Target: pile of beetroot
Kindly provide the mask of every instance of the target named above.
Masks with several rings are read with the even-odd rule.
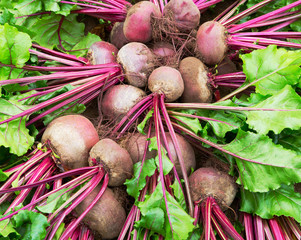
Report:
[[[20,118],[28,119],[27,126],[36,124],[41,138],[32,151],[26,154],[27,161],[5,169],[6,179],[0,189],[0,205],[9,202],[0,218],[0,228],[18,229],[18,216],[32,212],[40,216],[43,226],[38,237],[30,231],[25,233],[26,239],[133,239],[137,240],[158,239],[196,239],[285,240],[301,238],[301,228],[292,218],[278,217],[268,220],[238,212],[240,198],[236,196],[239,188],[228,164],[208,155],[209,150],[201,145],[202,138],[188,133],[193,128],[174,116],[208,119],[195,116],[193,112],[176,112],[181,103],[192,104],[191,108],[207,108],[210,103],[230,98],[233,89],[239,88],[246,81],[238,55],[273,44],[283,47],[301,48],[301,44],[284,40],[301,38],[301,32],[278,32],[300,18],[300,10],[286,12],[301,5],[299,0],[272,12],[244,22],[238,22],[272,1],[265,0],[235,15],[235,10],[246,1],[235,1],[214,19],[202,23],[201,13],[221,1],[172,0],[168,2],[162,0],[141,1],[133,5],[122,0],[101,2],[98,7],[93,0],[78,4],[82,9],[73,11],[114,22],[108,38],[110,42],[95,42],[88,51],[86,58],[80,58],[33,44],[30,53],[49,61],[56,61],[61,66],[24,66],[23,70],[46,72],[42,75],[5,80],[0,82],[1,87],[11,84],[28,85],[42,80],[47,82],[47,87],[36,87],[34,93],[24,90],[28,95],[19,101],[29,101],[32,107],[0,121],[3,125]],[[98,97],[98,120],[92,122],[82,115],[70,114],[69,110],[77,104],[87,105]],[[72,89],[43,101],[43,97],[58,90],[68,84],[72,85]],[[56,118],[48,124],[41,124],[41,120],[49,113],[56,113]],[[257,27],[266,27],[263,32],[252,31]],[[18,233],[11,230],[7,235]],[[75,4],[63,0],[65,4]]]

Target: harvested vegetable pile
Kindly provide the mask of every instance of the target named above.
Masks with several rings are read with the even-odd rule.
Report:
[[[39,0],[4,0],[0,5],[0,239],[50,239],[75,240],[79,239],[188,240],[200,239],[271,240],[301,240],[301,17],[301,1],[245,0],[155,0],[131,2],[124,0],[83,1]]]

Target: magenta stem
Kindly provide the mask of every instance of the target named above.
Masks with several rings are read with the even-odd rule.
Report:
[[[235,12],[238,7],[239,6],[245,3],[247,1],[245,0],[238,0],[236,1],[227,8],[213,20],[216,21],[222,24],[223,26],[224,24],[224,22],[228,20]]]
[[[213,204],[212,208],[214,216],[215,216],[223,228],[227,233],[228,234],[235,240],[244,240],[235,229],[231,223],[215,201],[213,198]]]
[[[283,235],[282,231],[277,221],[275,220],[277,219],[269,219],[268,222],[269,220],[269,224],[272,231],[273,235],[275,239],[276,240],[285,240],[284,236]]]
[[[248,213],[243,213],[244,221],[245,232],[246,236],[246,240],[255,240],[254,237],[253,227],[253,223],[252,216]]]
[[[274,0],[265,0],[261,2],[257,4],[256,4],[240,13],[229,19],[223,23],[224,26],[228,26],[237,22],[243,18],[248,16],[255,12],[259,9],[266,5],[272,1]]]
[[[77,62],[70,60],[65,59],[58,57],[57,57],[43,53],[39,52],[35,50],[29,49],[29,52],[32,54],[34,54],[44,59],[56,61],[62,63],[66,65],[75,66],[81,66],[84,64],[82,63]]]
[[[301,0],[299,0],[297,1],[279,9],[273,11],[269,13],[263,15],[259,17],[253,19],[241,24],[239,24],[233,27],[230,27],[228,30],[229,33],[234,33],[242,30],[243,29],[247,28],[251,25],[256,23],[261,22],[265,20],[270,18],[270,17],[284,12],[300,5],[301,4]],[[264,0],[263,2],[265,2]]]
[[[160,129],[159,122],[161,118],[160,117],[159,106],[160,108],[160,100],[159,102],[160,95],[158,94],[154,94],[154,115],[155,131],[157,142],[158,149],[159,167],[159,174],[162,190],[164,200],[167,214],[172,234],[173,234],[173,227],[170,219],[170,215],[169,210],[168,203],[166,195],[166,191],[165,187],[163,171],[163,166],[162,157],[161,144]]]
[[[62,240],[66,239],[67,240],[70,233],[80,222],[95,205],[99,200],[102,196],[107,187],[109,180],[109,176],[110,175],[106,174],[103,181],[102,186],[98,194],[97,195],[85,210],[77,219],[72,225],[73,226],[69,226],[63,234],[60,239]],[[101,180],[103,176],[100,171],[97,176],[98,177],[92,185],[87,191],[87,193],[85,192],[84,196],[82,196],[75,201],[72,205],[72,209],[74,209],[78,204],[84,200],[84,197],[88,196],[89,193],[98,185]],[[67,209],[69,210],[68,212],[72,210]]]
[[[42,51],[49,54],[53,56],[56,56],[62,58],[68,59],[74,61],[78,61],[76,62],[82,63],[82,65],[87,63],[88,61],[87,59],[80,57],[82,58],[79,58],[73,55],[68,54],[53,50],[49,49],[33,43],[32,46],[32,47]]]
[[[188,178],[185,166],[183,157],[178,141],[176,137],[175,132],[168,114],[167,111],[166,107],[167,107],[166,103],[164,103],[164,95],[161,95],[161,109],[165,120],[175,148],[178,158],[183,176],[186,192],[187,195],[188,205],[190,216],[193,216],[193,211],[194,213],[193,207],[193,203],[191,197],[190,186],[189,188]]]

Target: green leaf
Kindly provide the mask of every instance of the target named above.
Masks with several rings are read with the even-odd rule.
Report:
[[[241,191],[241,200],[242,198],[241,207],[241,211],[250,213],[255,214],[265,219],[270,219],[274,216],[287,216],[292,217],[301,224],[301,194],[294,192],[294,188],[293,185],[289,186],[283,184],[280,188],[275,190],[264,193],[253,193],[246,190]]]
[[[71,9],[74,8],[74,5],[68,4],[64,4],[58,3],[61,1],[59,0],[37,0],[31,1],[33,0],[19,0],[17,4],[15,4],[15,8],[19,10],[19,15],[28,15],[36,13],[42,11],[50,11],[54,12],[58,14],[62,14],[66,16],[69,14]]]
[[[237,182],[243,185],[244,188],[250,191],[257,192],[265,192],[279,188],[283,184],[290,184],[298,182],[301,182],[301,156],[292,150],[286,149],[279,145],[274,144],[271,139],[267,136],[239,130],[238,134],[235,140],[228,144],[223,146],[223,149],[230,151],[241,157],[247,158],[262,164],[259,164],[250,162],[236,158],[236,163],[240,172],[240,176]]]
[[[154,159],[149,159],[145,161],[143,166],[141,170],[141,162],[137,162],[134,166],[134,177],[131,179],[127,179],[125,183],[127,187],[127,193],[131,196],[135,198],[137,200],[140,194],[140,191],[145,187],[146,183],[146,177],[149,176],[149,177],[153,175],[157,167],[156,167]]]
[[[30,55],[28,50],[31,46],[31,40],[29,36],[25,33],[19,32],[16,28],[5,23],[4,25],[0,25],[0,63],[8,65],[13,65],[19,68],[23,67],[25,63],[29,60]],[[22,70],[9,67],[4,67],[0,65],[0,80],[4,80],[12,78],[17,78],[19,74],[20,74]]]
[[[41,240],[45,238],[46,234],[46,229],[49,225],[45,216],[39,213],[26,210],[22,210],[16,215],[12,217],[13,222],[15,227],[18,232],[22,237],[22,239]]]
[[[173,189],[174,196],[176,200],[181,206],[183,209],[187,211],[187,208],[184,194],[183,193],[182,189],[178,181],[176,179],[173,184],[169,186]]]
[[[278,47],[270,45],[266,49],[253,51],[252,53],[241,56],[244,63],[243,70],[246,75],[246,83],[252,83],[253,81],[256,88],[256,92],[265,95],[272,94],[276,93],[281,90],[287,85],[294,85],[298,84],[301,74],[301,70],[300,66],[301,64],[300,51],[288,51],[284,49],[276,49]],[[261,79],[260,81],[254,82],[254,81]]]
[[[179,120],[178,123],[183,126],[183,124],[184,122],[187,127],[187,128],[194,132],[195,134],[199,134],[197,133],[202,130],[202,127],[200,122],[199,119],[195,118],[186,117],[184,116],[180,116],[174,115],[175,118]]]
[[[270,130],[277,134],[279,134],[283,129],[288,128],[295,130],[300,129],[301,125],[301,98],[295,91],[291,86],[287,85],[284,88],[274,95],[259,103],[252,107],[259,108],[284,109],[291,109],[289,110],[299,109],[299,111],[249,111],[245,113],[247,116],[247,122],[251,128],[255,130],[261,134],[267,134]]]
[[[21,156],[27,152],[29,148],[33,145],[34,141],[34,137],[30,136],[29,131],[26,127],[26,118],[21,118],[23,119],[18,118],[5,124],[0,124],[0,145],[9,148],[11,153]],[[0,98],[0,120],[2,121],[22,112],[30,107],[23,105],[17,100],[7,100]]]
[[[163,210],[164,214],[165,221],[165,226],[161,229],[159,229],[159,233],[168,239],[180,240],[184,240],[188,239],[190,233],[193,231],[194,227],[193,223],[194,219],[189,216],[182,208],[178,202],[167,192],[166,193],[167,203],[169,215],[167,213],[166,206],[164,200],[161,183],[159,182],[155,190],[151,195],[147,195],[144,202],[139,203],[138,206],[140,210],[142,215],[141,220],[145,218],[145,217],[150,218],[148,215],[149,211],[154,208],[156,209],[159,208]],[[162,219],[156,219],[157,223],[156,222],[156,226],[160,226]]]
[[[138,221],[135,225],[135,227],[142,227],[147,229],[151,229],[153,231],[162,235],[165,235],[164,228],[164,224],[165,220],[164,215],[164,211],[159,207],[156,207],[149,209],[146,215],[142,217],[140,221]]]
[[[5,172],[1,170],[3,169],[0,169],[0,182],[2,182],[6,181],[6,179],[14,172]]]
[[[301,155],[301,130],[297,131],[291,131],[285,130],[287,131],[282,132],[279,137],[278,140],[278,144],[280,144],[285,148],[290,149],[294,151],[299,155]]]
[[[40,212],[45,213],[52,213],[56,210],[64,203],[70,198],[71,193],[70,191],[66,193],[66,189],[63,189],[51,195],[47,198],[47,202],[45,205],[39,206],[37,208]],[[66,207],[70,205],[71,203],[70,204],[66,206]]]
[[[209,110],[198,110],[197,113],[198,116],[204,117],[217,120],[218,121],[208,120],[207,121],[207,128],[211,128],[216,136],[222,138],[224,138],[226,134],[227,133],[236,129],[237,129],[242,126],[246,118],[246,116],[242,113],[240,113],[231,111],[213,110],[215,111]],[[229,100],[220,103],[216,103],[213,105],[231,106],[236,106],[234,107],[238,106]]]
[[[45,15],[35,22],[32,26],[35,35],[32,39],[42,46],[52,49],[55,47],[62,50],[74,50],[78,51],[80,49],[76,47],[77,43],[81,47],[88,48],[87,44],[99,38],[91,35],[85,38],[84,31],[85,26],[84,23],[79,23],[76,18],[77,16],[76,14],[72,14],[64,18],[60,15],[51,14],[53,15]],[[61,44],[60,43],[58,33],[60,34]],[[76,52],[81,55],[84,52]],[[60,26],[60,22],[62,19],[61,28]]]
[[[145,126],[147,122],[153,115],[154,110],[152,108],[147,114],[141,123],[137,126],[137,130],[142,134],[146,135],[146,133],[144,131]]]
[[[86,106],[83,104],[77,104],[79,103],[74,104],[74,102],[72,102],[68,104],[53,112],[48,114],[44,117],[43,116],[43,121],[44,125],[48,125],[52,120],[62,115],[75,114],[75,113],[79,114],[83,113],[86,109]]]
[[[10,25],[14,25],[16,22],[16,20],[13,13],[7,9],[5,8],[0,15],[0,25],[5,25],[3,24],[8,23]]]
[[[0,221],[0,236],[7,237],[8,237],[9,234],[14,233],[18,236],[20,236],[18,232],[15,229],[13,223],[9,220],[11,219],[5,219],[7,220]],[[3,217],[1,214],[0,216]]]
[[[162,146],[161,150],[162,154],[161,156],[162,156],[163,173],[165,175],[169,174],[172,169],[173,169],[174,165],[168,157],[167,156],[166,151]],[[160,172],[160,168],[159,157],[158,154],[155,158],[155,162]]]
[[[72,55],[76,55],[78,57],[84,57],[86,54],[91,45],[96,42],[101,41],[101,38],[98,36],[89,32],[88,34],[81,39],[79,43],[78,43],[72,48],[71,53]]]

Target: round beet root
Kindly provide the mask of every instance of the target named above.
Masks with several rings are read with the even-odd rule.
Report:
[[[194,57],[187,57],[181,61],[179,66],[179,70],[182,76],[184,83],[184,91],[181,98],[181,102],[192,103],[202,103],[211,102],[212,96],[208,82],[208,79],[206,67],[200,60]]]
[[[124,22],[116,22],[113,27],[110,33],[110,42],[119,49],[128,43],[130,42],[125,38],[123,31],[123,28]]]
[[[217,64],[222,61],[227,50],[226,37],[225,31],[226,31],[225,27],[221,24],[215,21],[208,21],[210,22],[206,22],[199,27],[196,40],[197,50],[201,56],[204,63],[209,65],[213,65]]]
[[[171,18],[171,20],[175,22],[178,29],[183,32],[188,32],[192,30],[198,26],[199,25],[200,17],[200,11],[192,0],[172,0],[168,2],[168,3],[164,8],[163,15]]]
[[[131,136],[126,144],[125,148],[127,149],[134,163],[139,162],[137,161],[142,161],[144,152],[145,145],[146,139],[147,141],[147,136],[138,133]],[[188,175],[190,174],[191,168],[195,168],[196,164],[194,151],[190,144],[185,140],[185,138],[178,134],[176,135],[184,161],[185,168]],[[166,133],[167,143],[168,141],[168,146],[171,152],[171,156],[175,164],[175,167],[180,178],[184,177],[183,176],[180,165],[179,160],[177,156],[175,148],[169,133]],[[147,151],[146,159],[154,158],[157,154],[156,150],[151,152]],[[164,148],[166,146],[163,144]]]
[[[153,70],[155,62],[155,56],[148,47],[144,44],[136,42],[132,42],[127,44],[120,49],[117,56],[117,60],[121,65],[124,71],[126,80],[129,84],[138,87],[145,87],[148,79],[149,75]]]
[[[112,44],[104,41],[100,41],[92,44],[88,51],[87,56],[89,63],[93,65],[101,64],[105,64],[112,63],[116,62],[116,56],[117,58],[118,49]]]
[[[207,197],[211,196],[218,202],[220,206],[230,206],[235,197],[237,190],[236,184],[235,184],[233,179],[226,173],[216,170],[212,168],[200,168],[193,172],[189,179],[189,183],[191,192],[191,196],[193,201],[205,200]]]
[[[225,56],[221,63],[219,64],[218,65],[216,69],[217,75],[221,75],[231,73],[236,72],[238,71],[235,64],[228,58],[230,57]]]
[[[168,57],[176,55],[175,49],[174,48],[172,44],[165,42],[156,42],[152,48],[154,54],[160,57]]]
[[[125,116],[128,111],[144,97],[146,96],[146,93],[142,90],[133,86],[129,85],[116,85],[111,87],[110,87],[104,95],[102,100],[101,103],[101,109],[104,116],[109,119],[113,119],[112,118],[116,121],[120,120],[123,116]]]
[[[164,93],[166,102],[172,102],[179,98],[182,94],[184,90],[184,85],[182,77],[179,71],[173,68],[165,66],[163,66],[154,70],[151,74],[148,80],[148,88],[153,92],[160,92]]]
[[[129,153],[134,164],[140,161],[142,161],[144,153],[145,145],[145,144],[147,140],[147,136],[139,133],[135,133],[128,139],[127,140],[125,144],[125,147]],[[147,151],[146,155],[146,159],[154,158],[157,154],[155,150],[151,151],[152,152]]]
[[[158,7],[154,3],[147,1],[140,1],[131,7],[127,13],[126,18],[124,22],[124,27],[123,29],[125,37],[131,42],[140,42],[144,43],[149,42],[152,38],[152,26],[151,21],[152,17],[158,18],[162,16],[162,15]]]
[[[96,144],[99,140],[98,134],[92,123],[86,118],[80,115],[67,115],[55,119],[48,125],[42,137],[42,142],[46,142],[50,144],[50,148],[60,157],[59,161],[65,169],[73,169],[88,166],[88,158],[90,149]]]
[[[106,138],[101,140],[93,146],[90,152],[90,159],[94,159],[102,165],[103,165],[105,169],[109,174],[109,181],[108,186],[121,186],[125,181],[127,179],[132,177],[132,173],[133,163],[131,158],[128,152],[124,148],[120,147],[117,143],[110,139]]]
[[[121,231],[121,230],[126,219],[126,213],[124,209],[119,202],[115,199],[114,194],[111,189],[107,188],[98,202],[94,206],[86,215],[83,220],[89,227],[91,229],[99,233],[103,239],[112,239],[117,237]],[[82,214],[96,197],[102,186],[97,186],[75,209],[78,215]]]

